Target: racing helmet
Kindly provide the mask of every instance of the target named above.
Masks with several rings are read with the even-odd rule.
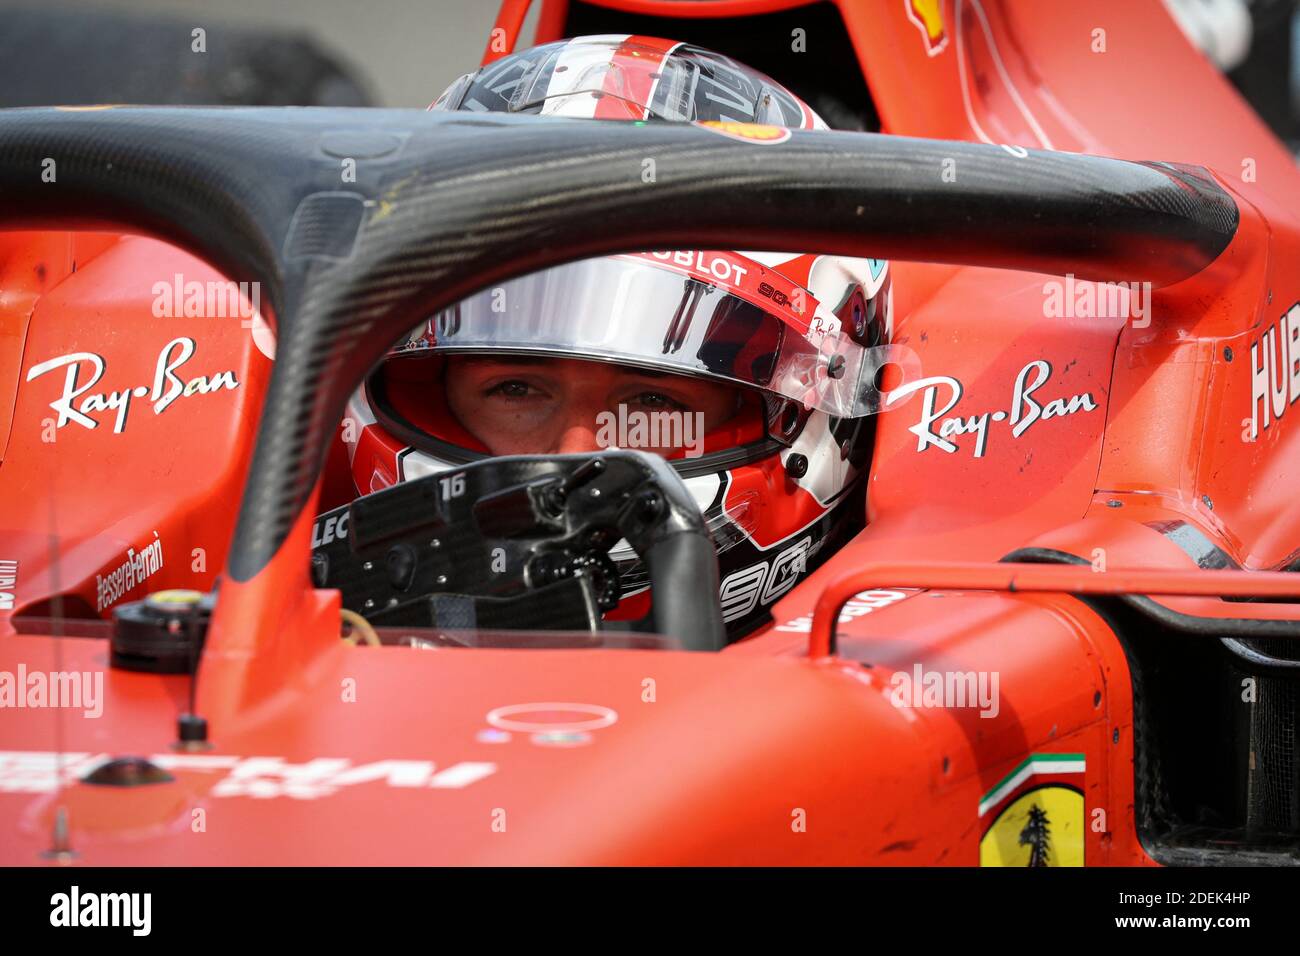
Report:
[[[874,413],[882,406],[876,380],[891,329],[891,292],[885,260],[728,250],[677,250],[615,255],[575,262],[514,279],[466,298],[430,318],[392,349],[352,399],[347,417],[359,427],[344,435],[357,492],[365,494],[489,456],[488,448],[447,407],[445,377],[448,356],[485,354],[580,359],[727,383],[749,397],[750,414],[739,413],[692,445],[667,455],[701,507],[714,538],[719,560],[721,606],[731,641],[770,621],[769,607],[864,526],[866,465],[874,439]],[[557,41],[505,57],[454,81],[430,109],[516,112],[629,120],[759,124],[802,129],[826,129],[811,108],[771,79],[717,53],[681,43],[640,36],[596,36]],[[610,553],[619,570],[622,599],[610,618],[639,618],[648,610],[648,574],[624,541]]]

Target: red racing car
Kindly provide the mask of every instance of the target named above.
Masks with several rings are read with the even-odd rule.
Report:
[[[528,0],[506,0],[484,58],[422,111],[343,108],[41,107],[0,112],[0,855],[2,864],[813,864],[1049,866],[1300,863],[1300,576],[1300,515],[1285,490],[1300,461],[1288,410],[1300,397],[1300,283],[1285,264],[1300,252],[1300,173],[1293,158],[1159,3],[1046,4],[1000,0],[543,0],[532,46],[519,41]]]

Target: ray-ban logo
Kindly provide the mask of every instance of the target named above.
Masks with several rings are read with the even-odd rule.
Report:
[[[134,400],[148,401],[155,415],[161,414],[179,399],[236,389],[240,385],[233,369],[191,376],[181,369],[194,357],[197,348],[196,339],[179,336],[168,343],[158,353],[151,384],[140,383],[104,392],[90,392],[106,374],[107,360],[97,353],[83,352],[70,353],[35,364],[28,370],[26,381],[31,382],[51,372],[64,371],[61,396],[47,404],[58,414],[53,426],[59,430],[71,422],[92,431],[101,424],[96,414],[114,412],[113,433],[124,432]]]

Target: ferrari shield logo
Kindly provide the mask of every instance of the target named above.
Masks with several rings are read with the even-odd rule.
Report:
[[[908,17],[921,32],[929,56],[936,56],[946,48],[948,41],[948,36],[942,12],[942,0],[903,0]]]
[[[980,844],[980,866],[1046,867],[1083,866],[1085,813],[1083,791],[1085,760],[1083,754],[1036,754],[1030,756],[983,797],[978,811],[985,830]]]

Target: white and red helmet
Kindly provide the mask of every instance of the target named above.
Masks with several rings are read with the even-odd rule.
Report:
[[[866,465],[874,439],[873,415],[882,405],[876,382],[890,332],[890,277],[886,261],[806,254],[692,250],[623,254],[576,262],[518,278],[472,296],[431,318],[392,351],[352,400],[348,417],[362,426],[348,446],[357,491],[363,494],[488,456],[488,450],[446,409],[442,357],[455,353],[521,354],[604,361],[726,382],[756,395],[763,414],[736,417],[706,436],[699,456],[671,458],[705,513],[718,547],[723,615],[733,640],[766,622],[770,605],[864,526]],[[503,58],[457,80],[434,104],[435,109],[507,111],[614,119],[759,123],[806,129],[826,127],[808,106],[776,82],[726,57],[689,45],[646,37],[598,35],[551,43]],[[646,575],[631,552],[615,548],[624,596],[616,617],[640,617],[646,610]]]

